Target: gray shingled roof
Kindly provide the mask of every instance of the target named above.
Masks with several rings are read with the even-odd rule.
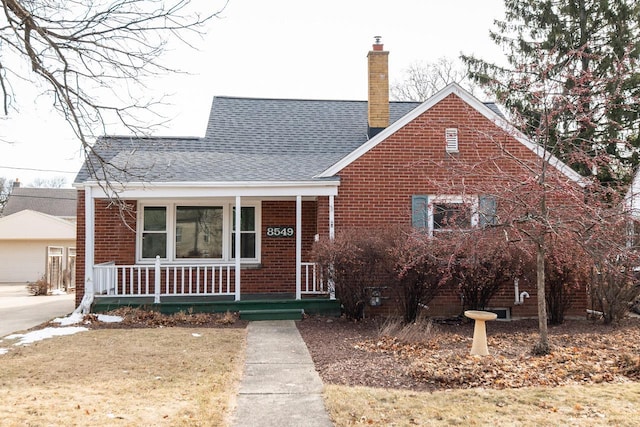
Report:
[[[309,180],[367,141],[367,101],[298,100],[216,97],[213,101],[205,138],[163,138],[101,137],[93,149],[108,163],[107,170],[112,180],[156,182],[177,182],[284,181]],[[390,121],[394,122],[420,104],[413,102],[391,102],[390,107]],[[104,175],[94,157],[91,163],[85,164],[74,181],[79,183],[90,179],[89,167],[96,169],[93,175],[103,179]]]
[[[1,215],[6,216],[26,209],[60,217],[76,217],[77,201],[76,203],[77,190],[73,189],[45,188],[37,188],[15,187],[12,191]]]
[[[93,149],[108,164],[103,171],[95,155],[80,171],[74,182],[80,183],[88,180],[91,176],[103,179],[107,172],[111,181],[166,182],[292,181],[312,180],[314,176],[324,171],[367,141],[367,101],[344,101],[216,97],[213,101],[205,138],[126,137],[110,136],[100,138]],[[390,125],[421,104],[416,102],[390,102]]]

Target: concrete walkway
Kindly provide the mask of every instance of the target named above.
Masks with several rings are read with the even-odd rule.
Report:
[[[289,426],[302,427],[329,427],[333,425],[324,406],[322,395],[323,386],[307,348],[296,327],[293,320],[283,321],[255,321],[248,324],[247,351],[244,371],[232,425],[236,427],[285,427]]]

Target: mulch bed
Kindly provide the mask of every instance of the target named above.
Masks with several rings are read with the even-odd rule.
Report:
[[[371,319],[355,323],[344,319],[310,317],[298,323],[298,328],[309,349],[317,369],[325,383],[334,384],[421,390],[430,390],[481,387],[498,389],[531,386],[555,386],[569,384],[640,381],[640,319],[628,319],[616,327],[589,320],[568,320],[562,325],[548,328],[552,353],[542,356],[534,356],[531,351],[538,338],[538,321],[488,322],[487,327],[490,356],[481,357],[469,355],[473,333],[473,324],[461,320],[436,324],[420,337],[409,342],[394,336],[381,334],[381,320]]]

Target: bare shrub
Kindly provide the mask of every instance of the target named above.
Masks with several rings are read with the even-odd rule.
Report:
[[[394,286],[396,278],[389,251],[393,247],[398,231],[391,229],[374,229],[354,228],[344,230],[337,234],[333,240],[326,239],[315,243],[312,253],[312,257],[323,269],[326,273],[326,277],[334,282],[336,294],[342,304],[345,317],[352,319],[360,319],[364,317],[364,312],[371,288],[380,288]]]
[[[422,233],[416,232],[404,236],[393,252],[395,267],[398,278],[397,295],[404,323],[409,324],[416,321],[421,307],[427,306],[435,297],[446,282],[446,264],[442,259],[447,251],[439,240]]]
[[[43,295],[47,295],[49,291],[49,284],[46,280],[44,276],[34,282],[30,282],[27,284],[27,288],[30,294],[36,296]]]
[[[506,238],[503,230],[490,228],[455,234],[448,236],[451,255],[448,267],[449,280],[460,289],[463,299],[464,309],[483,310],[504,284],[512,281],[522,273],[530,258],[527,252],[512,243]]]
[[[598,269],[593,270],[591,285],[591,296],[594,309],[601,312],[604,323],[617,323],[626,316],[634,300],[640,296],[640,286],[632,273],[632,268],[622,265],[624,262],[622,257],[618,257],[613,263],[605,264],[601,264]]]
[[[587,255],[574,239],[557,236],[554,240],[550,242],[545,253],[545,278],[547,290],[545,295],[550,324],[558,325],[563,323],[565,312],[571,307],[573,294],[589,280],[591,264]]]

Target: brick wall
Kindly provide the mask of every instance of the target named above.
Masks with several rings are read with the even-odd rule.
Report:
[[[335,228],[366,227],[389,224],[411,225],[411,208],[412,194],[478,194],[477,189],[487,186],[488,177],[514,176],[520,173],[524,176],[529,176],[513,158],[529,163],[539,162],[539,157],[453,94],[446,98],[345,168],[340,173],[341,183],[338,196],[335,200]],[[536,289],[524,289],[532,296],[522,305],[514,306],[514,293],[512,283],[490,303],[495,307],[512,307],[514,316],[536,316]],[[462,307],[459,292],[449,288],[430,304],[432,313],[445,315],[460,314]],[[446,128],[458,128],[459,152],[454,154],[445,153],[445,132]],[[326,235],[328,215],[324,213],[328,208],[327,197],[318,201],[319,209],[318,223],[320,235]],[[584,313],[586,298],[577,297],[573,313]]]
[[[94,259],[95,264],[114,261],[118,264],[130,265],[135,264],[136,231],[136,201],[123,201],[123,209],[107,200],[96,199],[94,205],[95,218]],[[85,202],[84,191],[80,190],[78,194],[77,225],[77,249],[76,272],[76,302],[78,305],[84,294],[85,256],[85,217],[84,212]]]
[[[286,238],[280,237],[268,237],[265,230],[269,226],[296,226],[296,201],[263,201],[262,206],[262,225],[261,234],[262,244],[261,265],[258,269],[242,269],[242,293],[295,292],[295,237]],[[309,261],[309,253],[311,249],[316,232],[316,214],[317,206],[315,201],[304,201],[302,205],[302,220],[303,224],[302,237],[302,262]]]

